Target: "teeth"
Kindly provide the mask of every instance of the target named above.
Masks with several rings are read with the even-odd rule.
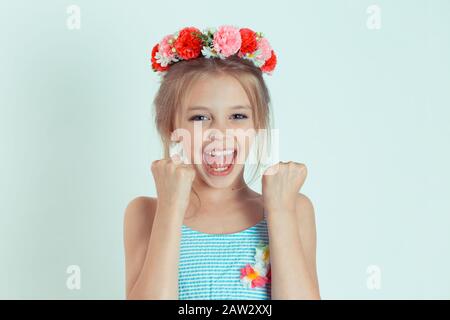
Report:
[[[220,150],[216,150],[214,149],[208,153],[208,155],[213,156],[225,156],[230,155],[234,153],[234,149]]]
[[[225,166],[227,167],[212,168],[213,171],[217,172],[221,172],[226,170],[226,168],[227,170],[229,166]]]
[[[234,159],[236,150],[233,148],[229,148],[227,149],[213,149],[208,152],[204,152],[203,156],[203,160],[205,164],[211,172],[219,173],[224,172],[230,169],[233,164]]]

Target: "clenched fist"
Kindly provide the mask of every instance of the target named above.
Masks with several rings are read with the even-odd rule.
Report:
[[[183,164],[178,155],[168,159],[155,160],[150,167],[155,181],[157,192],[158,204],[178,209],[182,212],[185,211],[189,203],[191,189],[195,176],[195,169],[190,165]]]
[[[288,162],[280,162],[270,167],[264,172],[262,180],[262,192],[264,204],[267,211],[285,211],[290,212],[294,211],[297,197],[300,189],[303,185],[307,175],[306,165],[290,161]]]

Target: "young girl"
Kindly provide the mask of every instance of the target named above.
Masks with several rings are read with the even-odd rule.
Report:
[[[246,28],[239,29],[229,25],[203,31],[190,27],[167,36],[152,49],[152,66],[163,78],[154,102],[156,125],[164,146],[164,159],[153,161],[151,168],[157,191],[157,198],[139,197],[130,202],[125,211],[124,232],[126,267],[126,295],[128,299],[320,299],[316,268],[316,238],[314,210],[310,200],[299,191],[306,177],[305,165],[294,162],[280,162],[268,168],[262,176],[262,195],[254,191],[244,182],[244,164],[256,135],[245,133],[269,129],[269,95],[262,73],[271,73],[276,65],[276,57],[267,40],[262,34]],[[170,156],[169,147],[175,141],[183,146],[183,155]]]

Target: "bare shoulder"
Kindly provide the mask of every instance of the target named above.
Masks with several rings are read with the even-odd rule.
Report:
[[[140,196],[130,201],[125,210],[124,219],[124,241],[125,257],[126,279],[126,295],[128,295],[139,274],[141,268],[144,262],[149,241],[157,202],[156,198]]]
[[[156,198],[150,197],[141,196],[135,198],[129,202],[125,210],[124,221],[124,228],[125,238],[134,238],[143,236],[147,234],[153,222],[154,215],[156,210],[156,205],[157,201]]]
[[[297,197],[296,204],[296,216],[297,220],[298,228],[301,238],[306,250],[312,254],[315,252],[316,244],[316,232],[315,211],[312,202],[305,194],[299,193]]]
[[[315,218],[315,212],[313,204],[309,197],[302,193],[298,193],[298,195],[296,201],[296,212],[298,220],[301,225],[309,225],[314,224]]]

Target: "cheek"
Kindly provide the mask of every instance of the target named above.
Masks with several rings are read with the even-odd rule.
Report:
[[[240,120],[236,120],[232,125],[233,128],[238,128],[244,130],[255,129],[254,121],[253,121],[251,117],[250,119]]]
[[[185,144],[185,147],[189,150],[187,155],[192,163],[201,163],[202,159],[202,145],[203,147],[202,135],[194,135],[194,133],[192,130],[188,143]]]
[[[239,152],[237,160],[237,163],[244,164],[249,154],[252,146],[255,141],[255,136],[251,136],[241,135],[236,137],[236,140],[239,148]]]
[[[176,136],[180,138],[182,142],[182,145],[183,151],[185,155],[188,159],[192,159],[194,143],[194,131],[185,124],[181,124],[176,130],[177,130],[177,132]]]

